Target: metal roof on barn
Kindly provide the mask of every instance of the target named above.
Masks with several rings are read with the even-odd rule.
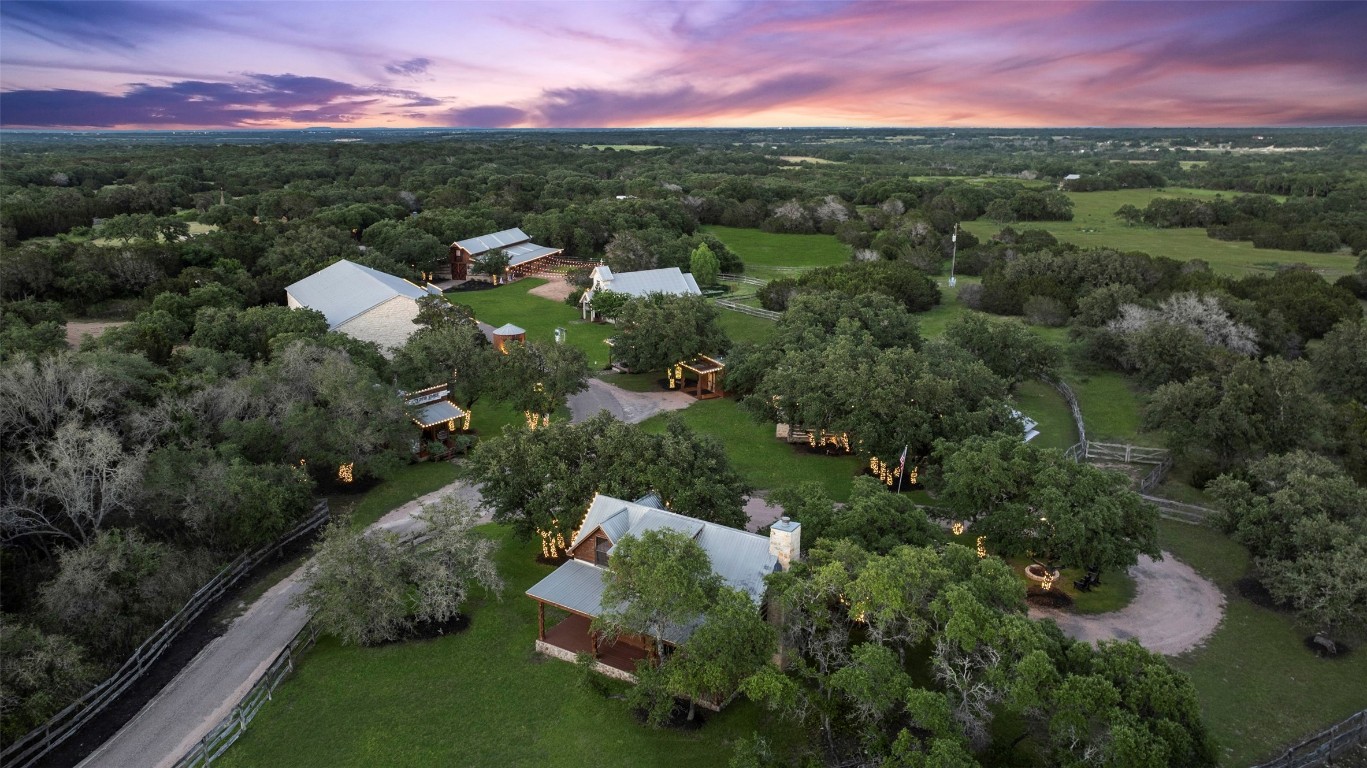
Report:
[[[468,252],[473,256],[477,256],[488,251],[500,248],[507,249],[511,246],[530,241],[530,237],[519,228],[513,228],[494,233],[458,241],[453,245]]]
[[[321,312],[327,319],[330,330],[397,296],[403,296],[416,300],[428,295],[428,291],[407,280],[346,260],[339,261],[285,288],[288,295],[303,306]]]

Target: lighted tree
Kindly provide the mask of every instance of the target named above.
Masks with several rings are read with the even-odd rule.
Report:
[[[549,423],[550,415],[567,404],[568,397],[588,388],[589,367],[587,357],[583,351],[570,345],[531,341],[526,343],[506,345],[503,355],[499,355],[494,390],[501,400],[527,415],[530,424],[533,417],[537,418],[539,423]]]
[[[1139,553],[1158,558],[1157,511],[1130,489],[1126,477],[1065,459],[1060,452],[1035,448],[1012,437],[972,438],[956,445],[946,443],[936,450],[942,466],[941,497],[960,519],[975,520],[973,531],[986,536],[997,553],[1032,556],[1047,564],[1110,570],[1134,565]]]
[[[493,249],[475,257],[472,262],[472,268],[475,273],[488,274],[496,284],[506,271],[510,263],[510,257],[501,249]]]

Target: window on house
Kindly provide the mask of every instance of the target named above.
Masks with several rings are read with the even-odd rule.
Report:
[[[611,542],[606,537],[597,537],[595,544],[595,564],[606,567],[609,561],[609,553],[608,551],[611,546]]]

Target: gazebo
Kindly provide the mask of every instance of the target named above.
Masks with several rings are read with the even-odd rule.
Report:
[[[724,362],[704,355],[700,355],[691,360],[676,365],[673,378],[679,381],[679,390],[698,399],[710,399],[723,397],[725,393],[722,388],[721,381],[724,369]]]

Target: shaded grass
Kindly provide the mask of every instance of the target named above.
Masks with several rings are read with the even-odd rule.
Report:
[[[1037,421],[1040,434],[1031,443],[1038,447],[1065,450],[1079,441],[1071,413],[1061,394],[1051,386],[1040,380],[1028,380],[1020,384],[1013,396],[1013,400],[1018,410]]]
[[[1297,624],[1289,614],[1258,607],[1239,596],[1234,583],[1251,567],[1247,550],[1211,528],[1161,520],[1159,527],[1161,546],[1217,584],[1226,596],[1226,615],[1220,627],[1204,645],[1172,660],[1174,666],[1192,676],[1207,724],[1219,744],[1224,766],[1242,766],[1270,759],[1281,750],[1367,706],[1367,649],[1359,648],[1343,659],[1319,659],[1302,644],[1311,631]]]
[[[1108,571],[1101,574],[1101,584],[1088,592],[1082,592],[1073,587],[1073,582],[1082,579],[1086,574],[1085,569],[1073,568],[1061,568],[1059,578],[1051,589],[1067,594],[1073,601],[1070,612],[1080,614],[1098,614],[1120,610],[1132,601],[1136,592],[1135,582],[1126,571]],[[1024,572],[1025,567],[1033,563],[1032,559],[1025,557],[1002,557],[1025,588],[1038,587],[1039,583],[1028,578]],[[977,534],[970,528],[957,537],[946,531],[946,540],[962,545],[971,549],[976,547]],[[989,541],[987,547],[990,553],[991,547]]]
[[[841,501],[848,501],[852,478],[862,469],[862,462],[854,456],[830,457],[803,452],[775,438],[775,426],[771,423],[757,423],[730,398],[699,401],[677,413],[689,427],[697,432],[710,435],[722,442],[732,466],[752,485],[763,491],[794,486],[807,481],[818,482],[832,498]],[[661,433],[665,429],[666,415],[661,414],[642,422],[641,427],[648,432]]]
[[[1074,220],[1067,222],[1025,222],[1013,225],[1016,229],[1031,228],[1045,229],[1062,241],[1085,247],[1108,247],[1123,251],[1136,250],[1184,261],[1203,258],[1215,272],[1237,276],[1274,270],[1279,265],[1306,263],[1331,279],[1353,271],[1356,258],[1346,255],[1256,248],[1247,241],[1223,241],[1208,237],[1203,228],[1159,229],[1145,226],[1130,226],[1115,217],[1114,212],[1126,203],[1142,209],[1154,198],[1214,198],[1222,195],[1218,191],[1184,188],[1169,188],[1164,190],[1146,189],[1067,193],[1074,203]],[[994,234],[1002,227],[985,219],[963,223],[964,227],[982,240]]]
[[[295,676],[281,685],[245,734],[217,763],[228,768],[254,766],[532,766],[665,766],[679,768],[725,765],[737,740],[765,727],[763,712],[742,698],[695,731],[656,730],[637,725],[622,701],[591,693],[578,684],[574,665],[537,656],[531,651],[537,633],[536,604],[522,593],[552,570],[535,562],[532,544],[515,540],[505,526],[485,525],[477,530],[498,542],[497,565],[507,585],[499,600],[484,596],[470,602],[471,625],[463,632],[441,638],[373,648],[344,647],[327,637],[305,656]],[[782,732],[771,731],[768,737],[781,743],[787,740]],[[613,683],[608,688],[618,694],[623,686]]]
[[[609,348],[602,342],[614,334],[614,326],[588,322],[581,319],[579,310],[561,302],[529,294],[530,289],[546,284],[546,279],[526,278],[515,282],[488,290],[446,293],[447,300],[472,307],[479,320],[496,327],[510,322],[527,330],[527,339],[553,342],[555,327],[566,327],[568,343],[584,351],[589,359],[591,368],[600,369],[607,365]]]
[[[352,509],[350,523],[353,529],[363,529],[378,520],[390,511],[414,499],[437,490],[457,480],[457,468],[450,460],[410,464],[403,466],[391,476],[364,494]]]
[[[775,321],[765,319],[718,307],[719,315],[718,323],[734,344],[746,342],[751,343],[757,343],[769,339],[774,333]]]
[[[664,376],[661,372],[639,373],[633,373],[629,374],[613,372],[600,372],[595,376],[601,380],[626,391],[637,392],[655,392],[662,391],[658,381]]]
[[[849,249],[832,235],[808,235],[768,233],[757,229],[710,226],[702,227],[703,232],[714,235],[741,258],[749,275],[770,279],[782,276],[792,276],[772,269],[772,267],[815,267],[848,263],[850,255]]]

